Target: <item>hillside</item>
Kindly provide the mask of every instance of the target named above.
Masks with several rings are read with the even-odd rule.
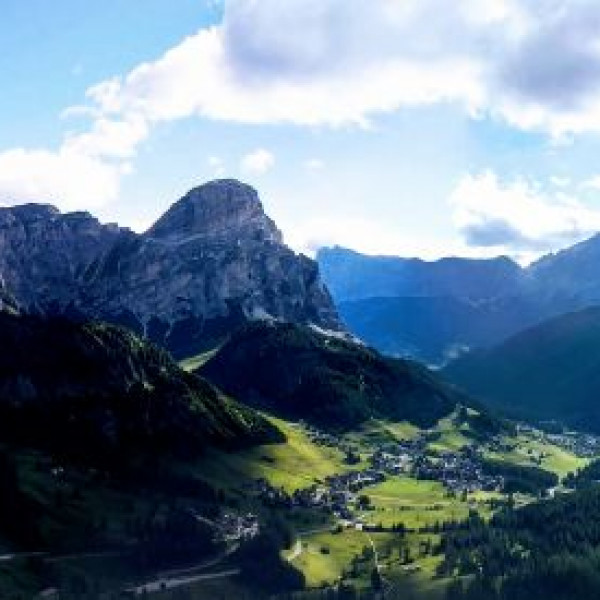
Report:
[[[450,364],[443,372],[445,376],[484,401],[506,410],[515,415],[544,420],[558,419],[576,427],[600,431],[600,406],[597,401],[600,391],[600,308],[595,307],[557,317],[518,334],[496,347],[468,354]]]
[[[600,580],[598,576],[600,543],[600,489],[596,486],[586,490],[565,494],[515,510],[510,509],[499,512],[487,523],[478,516],[472,516],[459,528],[444,535],[445,557],[437,571],[442,575],[463,575],[455,578],[447,597],[459,600],[576,600],[599,597],[600,591]]]
[[[304,419],[318,425],[333,428],[347,428],[355,426],[370,418],[384,418],[409,421],[426,428],[450,413],[463,398],[424,367],[409,361],[386,358],[375,351],[353,341],[336,336],[326,335],[314,329],[291,324],[269,323],[257,323],[248,326],[232,337],[216,355],[198,369],[199,373],[231,395],[251,405],[289,418]]]
[[[0,355],[0,435],[2,440],[42,447],[74,457],[82,456],[121,465],[139,454],[197,454],[208,445],[236,446],[266,439],[273,434],[272,428],[252,411],[226,399],[205,381],[180,369],[165,352],[116,327],[100,324],[79,324],[64,320],[0,313],[0,346],[6,350]]]
[[[596,234],[590,238],[558,252],[546,255],[528,267],[527,272],[529,277],[535,281],[539,293],[556,296],[561,295],[571,298],[577,307],[581,308],[586,305],[598,304],[600,300],[600,273],[598,269],[600,258],[600,234]]]
[[[452,296],[408,296],[404,297],[375,297],[337,303],[340,316],[348,328],[368,344],[389,355],[412,357],[429,364],[443,364],[453,357],[471,348],[477,348],[502,339],[510,333],[516,333],[527,319],[533,319],[534,308],[525,302],[520,303],[517,311],[517,303],[514,299],[509,302],[501,300],[484,302],[476,302]]]

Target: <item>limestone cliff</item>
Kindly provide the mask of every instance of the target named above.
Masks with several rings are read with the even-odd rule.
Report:
[[[178,356],[200,351],[249,320],[276,319],[301,323],[311,323],[327,329],[340,329],[341,325],[329,294],[322,282],[315,262],[294,252],[284,245],[280,231],[265,213],[256,190],[235,180],[217,180],[194,189],[176,203],[145,233],[140,235],[113,225],[103,225],[87,213],[62,214],[55,208],[42,204],[0,209],[0,276],[23,310],[66,313],[124,324],[166,347]]]

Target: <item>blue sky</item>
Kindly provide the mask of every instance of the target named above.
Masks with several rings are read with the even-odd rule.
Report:
[[[290,244],[305,253],[336,242],[365,252],[435,257],[450,254],[477,256],[507,254],[526,261],[584,238],[600,229],[600,167],[597,163],[600,127],[600,7],[590,0],[459,0],[451,4],[442,0],[246,0],[110,0],[88,3],[72,0],[4,0],[0,21],[0,204],[48,200],[64,210],[87,209],[104,219],[142,230],[189,188],[215,177],[236,177],[254,184]]]

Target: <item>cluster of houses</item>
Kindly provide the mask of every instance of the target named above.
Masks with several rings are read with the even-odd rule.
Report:
[[[419,479],[433,480],[441,482],[447,490],[456,493],[483,491],[498,491],[502,489],[503,483],[503,478],[498,476],[491,476],[484,473],[480,453],[470,445],[457,452],[446,452],[433,456],[427,452],[426,443],[421,437],[413,441],[389,445],[384,448],[377,450],[370,459],[374,469],[392,475],[410,475]]]
[[[447,490],[456,494],[483,491],[491,492],[503,490],[504,478],[498,475],[490,475],[484,472],[479,452],[468,446],[458,452],[445,452],[434,458],[423,456],[414,464],[412,474],[419,479],[433,480],[441,482]]]
[[[360,470],[353,470],[328,477],[323,481],[290,493],[271,485],[264,479],[256,479],[248,489],[258,496],[266,505],[287,508],[311,508],[325,510],[343,520],[353,520],[352,509],[359,507],[359,491],[382,482],[389,476],[407,475],[420,479],[440,481],[448,491],[458,494],[480,491],[501,491],[505,480],[501,476],[485,474],[480,451],[468,446],[457,452],[445,452],[434,456],[428,452],[426,439],[422,437],[410,441],[388,443],[377,449],[370,457],[370,467]]]
[[[427,440],[426,436],[420,436],[412,440],[386,444],[376,450],[371,457],[371,463],[373,468],[390,475],[410,474],[416,461],[426,455],[427,451]]]
[[[489,438],[486,443],[486,449],[491,452],[499,454],[512,452],[516,448],[517,444],[513,441],[508,441],[500,435],[496,435]]]
[[[352,471],[327,477],[324,482],[295,490],[292,494],[288,493],[282,488],[272,486],[264,479],[254,480],[248,489],[259,497],[266,505],[287,508],[312,508],[325,510],[343,519],[351,519],[350,507],[357,502],[357,493],[364,488],[384,481],[386,477],[384,473],[371,468],[363,470]]]
[[[562,434],[547,434],[548,441],[562,448],[571,452],[580,457],[587,458],[597,457],[600,453],[600,438],[590,434],[569,432]]]
[[[215,540],[226,543],[247,541],[252,539],[258,535],[260,531],[258,516],[252,513],[248,513],[241,515],[230,512],[224,512],[215,523]]]
[[[517,432],[526,435],[532,439],[540,442],[552,444],[583,458],[592,458],[600,455],[600,437],[593,434],[573,431],[565,431],[558,433],[548,433],[527,424],[521,423],[517,425]]]

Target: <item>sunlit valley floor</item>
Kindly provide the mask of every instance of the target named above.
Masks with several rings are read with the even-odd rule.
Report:
[[[540,468],[561,478],[587,464],[600,447],[599,439],[579,435],[557,436],[529,428],[481,437],[456,413],[425,431],[408,424],[371,421],[356,431],[342,435],[327,434],[305,424],[274,420],[274,424],[285,434],[287,441],[235,452],[211,451],[197,461],[163,465],[156,479],[134,488],[94,472],[61,464],[35,452],[20,452],[16,464],[22,497],[37,506],[37,517],[49,550],[37,556],[10,557],[11,549],[7,546],[1,572],[3,598],[53,579],[65,598],[87,597],[83,594],[132,590],[158,598],[260,598],[276,594],[277,587],[297,584],[286,565],[300,572],[307,589],[337,588],[372,594],[374,576],[388,597],[443,598],[455,573],[443,573],[444,556],[440,543],[445,531],[477,513],[484,521],[509,502],[519,506],[566,489],[557,481],[537,480]],[[164,536],[167,517],[190,511],[217,531],[221,541],[194,564],[190,559],[161,561],[159,547],[134,560],[127,548],[146,526],[149,535]],[[268,549],[254,548],[266,554],[259,570],[249,562],[243,546],[253,548],[254,536],[262,529],[274,528],[283,566],[274,567],[267,561]],[[486,465],[520,465],[533,470],[520,473],[506,472],[502,484],[486,478]],[[87,545],[99,534],[115,551]],[[426,463],[441,468],[428,474],[423,470]],[[174,481],[180,484],[181,490],[174,494]],[[313,597],[310,591],[293,597]],[[475,445],[477,453],[462,450]],[[182,535],[174,522],[174,535]]]

